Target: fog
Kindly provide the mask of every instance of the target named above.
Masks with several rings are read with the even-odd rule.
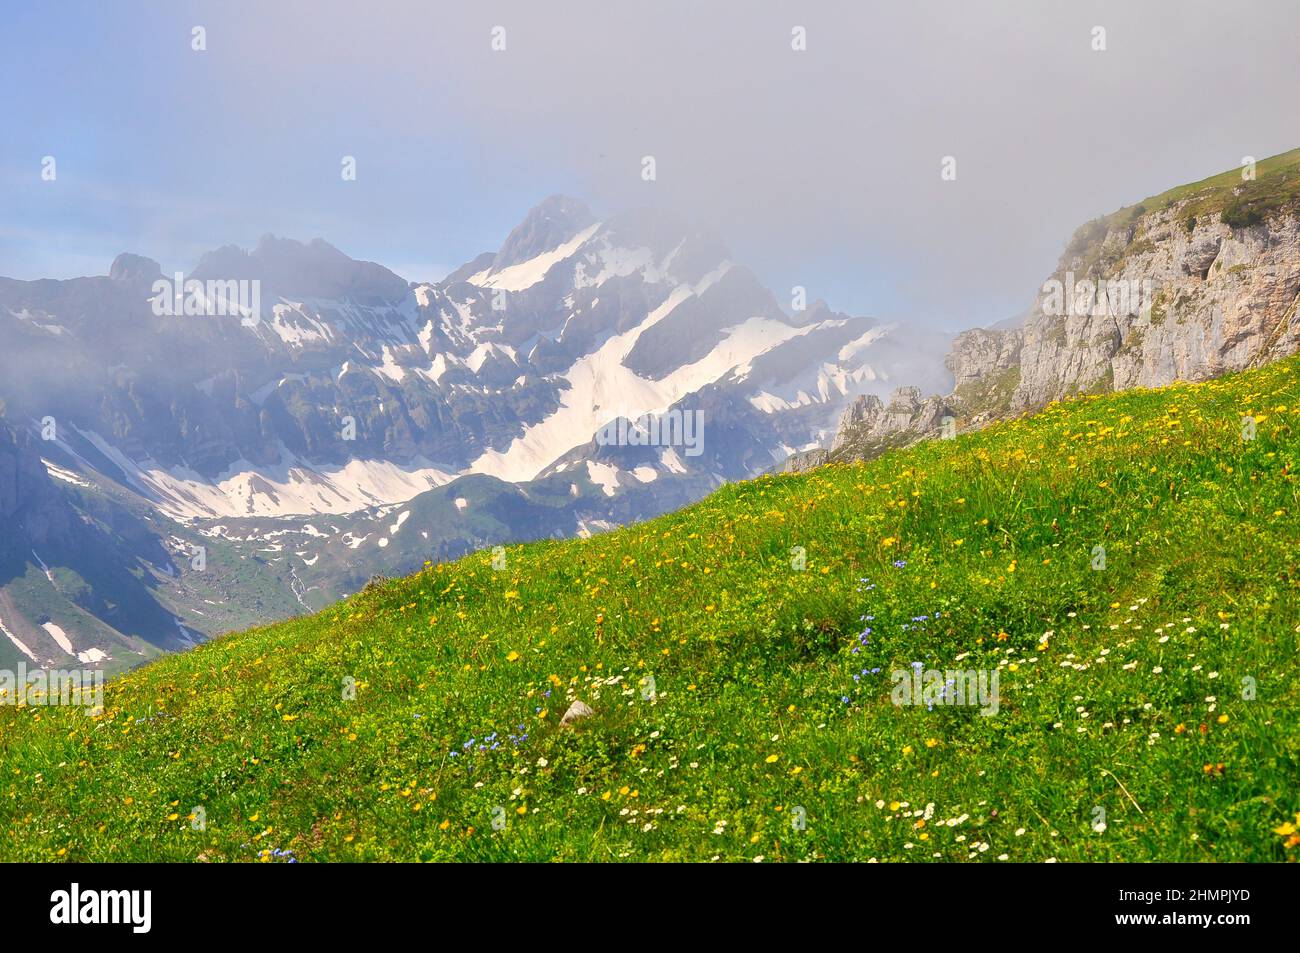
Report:
[[[715,229],[781,298],[796,283],[840,309],[952,330],[999,320],[1026,308],[1076,225],[1152,193],[1300,145],[1293,100],[1300,76],[1300,6],[1286,2],[971,2],[865,3],[699,2],[425,3],[284,2],[273,4],[114,5],[108,38],[120,46],[88,61],[118,64],[102,80],[38,93],[46,112],[115,111],[132,145],[113,144],[114,164],[86,159],[93,221],[60,212],[59,251],[72,268],[123,247],[187,268],[202,250],[231,241],[249,245],[263,232],[325,238],[353,256],[382,261],[408,278],[432,278],[499,242],[525,211],[551,191],[574,193],[602,214],[637,205],[664,206]],[[35,260],[16,246],[41,244],[43,198],[5,176],[17,213],[1,234],[19,277],[34,277]],[[338,169],[343,154],[357,157],[358,181],[340,187]],[[24,162],[41,149],[40,122],[26,124]],[[205,27],[207,51],[190,51],[190,23]],[[957,161],[954,181],[939,176],[945,155]],[[655,157],[655,180],[642,178],[645,156]],[[52,251],[40,261],[59,271]]]

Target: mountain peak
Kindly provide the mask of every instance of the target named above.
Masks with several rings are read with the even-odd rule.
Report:
[[[495,267],[499,269],[536,257],[561,245],[595,222],[595,217],[584,203],[571,197],[557,194],[545,199],[528,213],[523,220],[509,235],[496,256]]]
[[[159,263],[146,257],[128,253],[122,253],[115,258],[110,268],[109,277],[115,280],[141,280],[152,281],[161,277],[162,273]]]
[[[276,293],[293,298],[350,299],[374,302],[399,300],[406,294],[408,286],[406,281],[385,267],[372,262],[355,260],[322,239],[316,238],[307,243],[267,234],[263,236],[251,253],[233,245],[223,247],[204,255],[195,268],[192,278],[260,279]]]

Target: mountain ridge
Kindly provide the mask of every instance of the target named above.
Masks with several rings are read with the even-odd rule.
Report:
[[[821,303],[791,317],[711,232],[654,210],[629,210],[599,222],[575,199],[553,195],[529,212],[495,252],[482,254],[438,282],[410,283],[381,265],[352,259],[326,241],[263,237],[250,251],[229,245],[206,253],[185,281],[199,283],[201,308],[258,281],[261,308],[192,315],[173,305],[174,279],[145,257],[123,252],[105,275],[59,283],[0,280],[0,392],[16,425],[44,437],[41,454],[75,511],[110,504],[150,518],[176,573],[156,583],[184,631],[205,634],[319,606],[357,590],[373,572],[400,572],[493,543],[597,532],[692,502],[724,482],[752,476],[828,432],[843,396],[880,385],[894,367],[923,363],[916,348],[873,319],[837,314]],[[682,447],[605,446],[594,437],[613,420],[705,413],[705,439],[697,454]],[[254,571],[267,581],[246,600],[239,590]],[[101,637],[64,626],[78,650]],[[194,571],[195,552],[206,547],[221,553]],[[60,608],[56,596],[46,593],[45,613]]]

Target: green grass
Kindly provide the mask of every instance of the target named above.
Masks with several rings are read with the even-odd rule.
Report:
[[[1199,216],[1222,211],[1232,200],[1234,190],[1244,185],[1250,190],[1251,184],[1243,182],[1241,166],[1196,182],[1182,185],[1150,198],[1141,203],[1148,211],[1156,211],[1189,199],[1194,200],[1187,210],[1188,215]],[[1258,161],[1256,165],[1256,185],[1270,187],[1289,185],[1293,191],[1300,178],[1300,148]],[[1119,215],[1132,209],[1124,209],[1114,214]]]
[[[488,551],[371,589],[318,615],[226,637],[111,681],[102,716],[38,706],[0,708],[0,859],[51,860],[305,860],[745,860],[1276,861],[1295,857],[1300,768],[1300,633],[1300,358],[1207,383],[1067,400],[1036,415],[858,463],[728,485],[690,509],[589,540],[511,546],[501,572]],[[890,672],[912,666],[998,670],[999,712],[986,718],[975,707],[892,705]],[[557,723],[573,697],[595,711],[571,728]],[[1242,440],[1242,415],[1259,417],[1255,440]],[[1106,548],[1105,569],[1092,569],[1096,546]],[[202,806],[205,830],[188,820]]]
[[[1190,233],[1194,224],[1218,216],[1226,223],[1236,228],[1262,223],[1275,215],[1300,209],[1300,148],[1258,161],[1254,181],[1244,182],[1240,167],[1191,183],[1179,186],[1086,223],[1076,230],[1066,250],[1066,257],[1080,259],[1087,268],[1101,267],[1102,272],[1114,273],[1123,260],[1151,250],[1151,242],[1141,234],[1140,225],[1144,216],[1177,205],[1182,206],[1179,215]],[[1103,261],[1103,243],[1109,231],[1124,226],[1135,226],[1128,247],[1109,249],[1115,260]]]

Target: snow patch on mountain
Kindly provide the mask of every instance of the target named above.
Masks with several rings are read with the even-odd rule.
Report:
[[[64,482],[87,489],[93,489],[94,485],[86,481],[76,474],[45,459],[41,459],[49,475]]]
[[[586,461],[588,475],[592,482],[601,487],[606,496],[615,496],[619,487],[618,468],[611,465],[593,461]]]
[[[677,453],[675,448],[667,447],[660,450],[660,462],[670,473],[679,474],[683,474],[687,472],[687,468]]]
[[[505,267],[499,271],[490,268],[469,277],[467,282],[483,287],[515,292],[525,290],[540,282],[554,265],[573,256],[581,247],[600,227],[600,223],[594,223],[566,243],[526,261]]]
[[[504,451],[487,451],[473,462],[471,470],[514,482],[531,479],[568,450],[588,441],[605,424],[622,416],[630,420],[652,413],[661,413],[685,396],[715,381],[780,343],[809,331],[757,316],[724,331],[726,337],[706,356],[691,364],[682,365],[661,379],[651,380],[638,375],[623,363],[641,335],[695,294],[690,286],[678,285],[665,301],[631,331],[611,337],[598,349],[575,362],[564,375],[568,385],[558,411],[528,428]]]
[[[164,468],[150,461],[137,464],[95,432],[81,431],[81,435],[117,466],[131,483],[168,515],[181,520],[251,516],[275,517],[349,513],[375,505],[402,503],[423,492],[450,482],[455,475],[419,457],[405,465],[393,461],[352,459],[341,465],[309,464],[282,447],[280,465],[255,467],[243,459],[211,481],[187,467]]]
[[[23,654],[34,663],[39,664],[39,660],[33,651],[4,625],[3,620],[0,620],[0,633],[7,637],[12,644]]]
[[[58,645],[63,652],[70,655],[74,654],[73,646],[71,641],[64,630],[58,625],[50,620],[41,624],[42,627]]]

